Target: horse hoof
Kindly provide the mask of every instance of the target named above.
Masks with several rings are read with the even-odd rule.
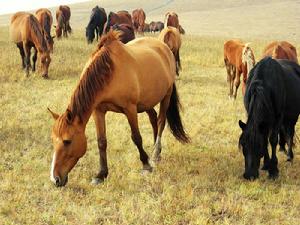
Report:
[[[269,179],[276,180],[277,179],[279,175],[279,171],[273,171],[269,173]]]
[[[293,158],[292,158],[288,156],[287,158],[287,162],[293,162]]]
[[[104,179],[99,178],[95,177],[97,178],[93,178],[91,182],[92,185],[98,185],[104,182]]]
[[[145,174],[150,173],[153,171],[152,165],[151,167],[148,163],[148,165],[144,165],[142,171],[142,173],[147,173]]]

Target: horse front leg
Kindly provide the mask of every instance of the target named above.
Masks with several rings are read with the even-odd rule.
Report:
[[[140,155],[140,159],[143,165],[143,170],[151,172],[152,170],[152,168],[149,163],[149,158],[147,154],[144,150],[143,148],[142,139],[139,129],[138,125],[137,112],[137,106],[132,104],[132,105],[123,110],[127,118],[131,128],[131,136],[133,141],[137,147]]]
[[[295,121],[290,121],[288,126],[287,129],[287,140],[288,148],[287,157],[287,161],[293,161],[294,156],[292,148],[293,148],[293,144],[294,144],[293,142],[295,130],[295,125],[297,121],[297,120]]]
[[[25,54],[23,46],[23,43],[19,44],[17,44],[17,46],[19,50],[21,56],[22,62],[22,69],[25,69],[26,65],[25,64]]]
[[[29,44],[30,43],[24,42],[23,43],[23,47],[25,55],[25,62],[26,74],[27,78],[29,76],[30,60],[30,52],[31,48]]]
[[[236,69],[236,73],[234,74],[236,74],[234,80],[234,86],[235,86],[233,94],[234,99],[236,99],[237,93],[238,87],[239,89],[240,81],[240,77],[241,73],[237,70],[239,69]]]
[[[99,110],[95,110],[93,114],[97,132],[97,140],[99,153],[100,169],[97,175],[97,176],[92,179],[92,184],[98,184],[102,183],[106,179],[108,175],[107,156],[106,150],[107,150],[106,128],[105,125],[105,112]]]
[[[37,50],[35,46],[34,48],[34,52],[32,60],[33,60],[33,64],[32,71],[34,72],[36,69],[37,53]]]

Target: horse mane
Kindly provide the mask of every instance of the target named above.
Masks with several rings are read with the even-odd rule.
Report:
[[[34,31],[30,33],[38,40],[38,41],[40,45],[41,49],[38,50],[42,50],[44,52],[48,51],[48,49],[47,44],[42,31],[39,26],[39,23],[36,18],[32,15],[30,15],[30,28]],[[38,48],[38,46],[35,47]],[[36,43],[35,44],[36,46]]]
[[[254,55],[251,48],[249,47],[250,43],[246,43],[242,51],[242,63],[247,65],[247,77],[249,73],[252,68],[254,67],[255,63]]]
[[[110,56],[111,52],[109,45],[114,41],[119,41],[120,33],[115,31],[111,31],[104,35],[101,39],[95,51],[92,55],[90,60],[83,71],[81,78],[71,98],[71,101],[67,110],[68,114],[67,120],[68,120],[70,124],[77,115],[81,121],[84,115],[90,108],[93,103],[98,92],[102,90],[107,84],[110,80],[114,69],[114,65],[112,60]]]

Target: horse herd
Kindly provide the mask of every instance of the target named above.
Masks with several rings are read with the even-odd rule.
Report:
[[[189,143],[190,139],[183,126],[180,114],[180,104],[175,82],[181,68],[179,52],[181,45],[181,34],[185,33],[179,23],[178,14],[169,11],[165,16],[165,23],[157,22],[145,23],[146,15],[142,9],[133,10],[132,15],[127,11],[110,12],[108,16],[103,8],[96,6],[92,10],[89,22],[86,28],[86,38],[88,43],[92,43],[95,38],[101,37],[96,49],[83,69],[80,80],[64,113],[60,115],[48,109],[55,121],[51,135],[54,148],[50,177],[56,186],[64,186],[67,182],[69,173],[86,151],[87,145],[85,130],[89,118],[93,116],[96,126],[98,146],[100,158],[100,170],[92,182],[96,184],[103,182],[108,175],[108,171],[106,151],[107,147],[105,119],[105,115],[109,111],[125,114],[131,129],[131,137],[138,149],[143,166],[143,170],[152,171],[152,167],[149,162],[148,154],[144,151],[137,118],[138,113],[147,112],[153,131],[155,147],[152,158],[153,162],[160,161],[162,134],[167,120],[173,137],[183,143]],[[238,40],[230,40],[224,43],[224,59],[229,87],[229,97],[235,99],[240,83],[240,76],[243,75],[242,84],[242,92],[244,96],[244,104],[248,116],[247,123],[239,122],[242,132],[238,144],[242,148],[245,161],[244,179],[256,179],[259,175],[260,159],[264,158],[263,170],[268,170],[271,178],[276,178],[278,174],[276,148],[279,141],[281,151],[285,151],[285,144],[288,145],[288,160],[293,160],[293,153],[292,149],[296,123],[300,112],[300,68],[298,64],[296,48],[286,41],[272,43],[265,48],[262,60],[256,64],[254,55],[249,43],[245,44]],[[51,61],[50,54],[53,50],[53,37],[50,32],[52,24],[51,12],[46,9],[39,9],[35,16],[28,13],[20,12],[13,15],[10,28],[11,37],[19,49],[22,59],[22,65],[28,76],[31,65],[30,60],[30,49],[34,47],[33,65],[32,69],[34,72],[38,52],[44,77],[48,78],[48,68]],[[67,37],[72,30],[69,23],[71,14],[69,6],[60,6],[56,13],[57,24],[55,27],[57,39],[62,36]],[[146,31],[154,32],[160,31],[158,38],[150,37],[142,37],[135,39],[136,34],[142,35]],[[268,152],[268,139],[272,148],[272,154],[271,159]],[[153,108],[160,102],[159,113]]]

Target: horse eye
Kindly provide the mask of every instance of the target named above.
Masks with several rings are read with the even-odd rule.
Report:
[[[72,141],[70,140],[63,140],[64,147],[65,145],[66,147],[70,145]]]

